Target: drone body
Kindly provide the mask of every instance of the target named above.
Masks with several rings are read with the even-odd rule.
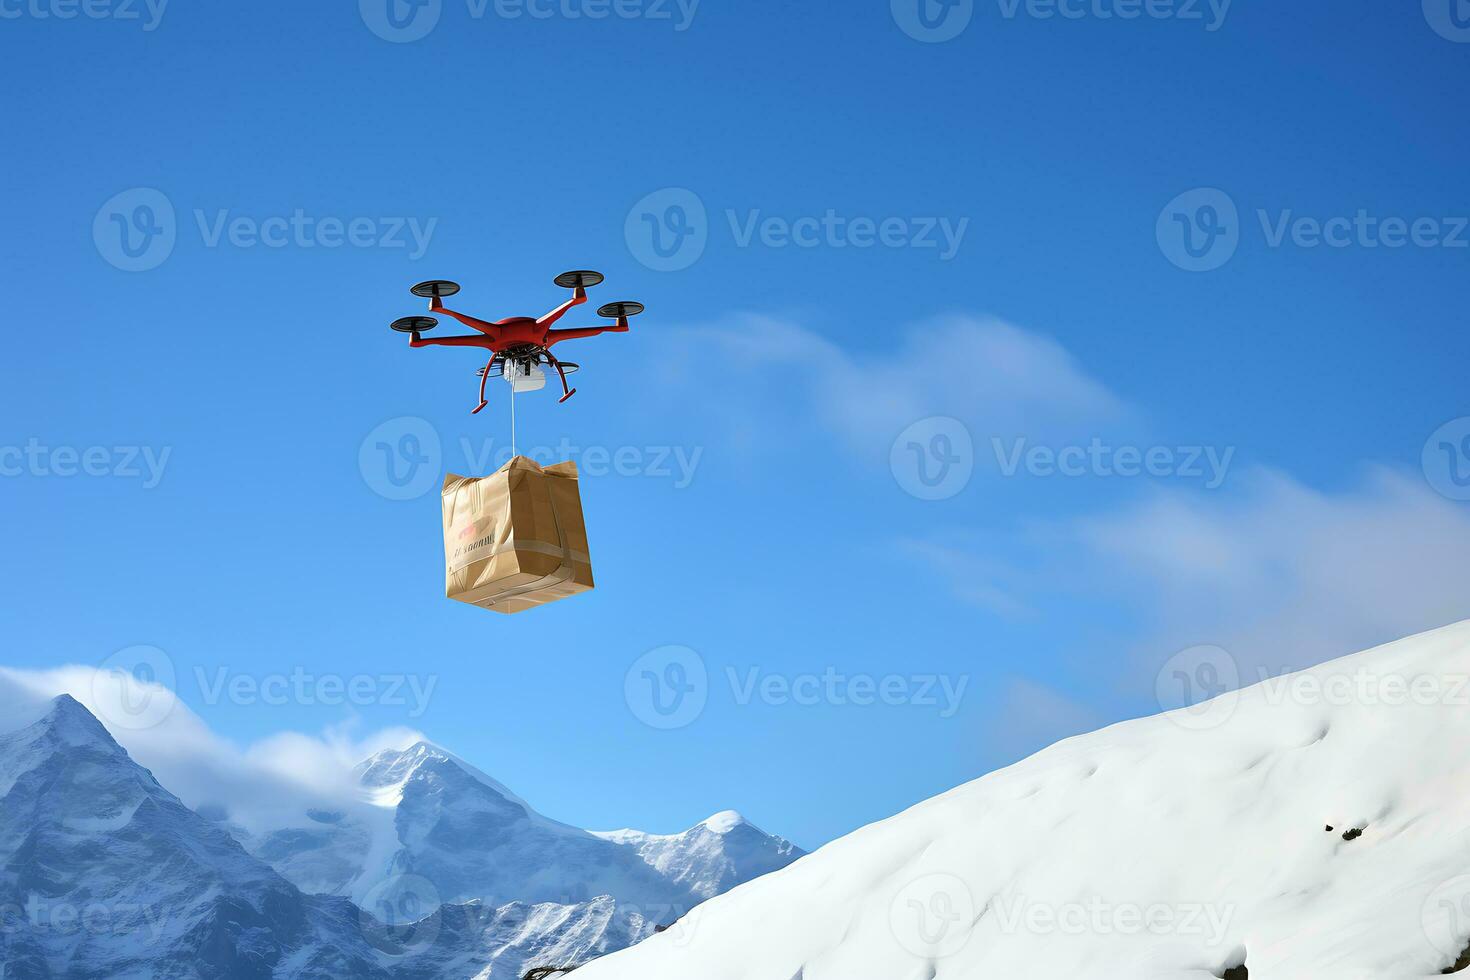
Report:
[[[391,325],[394,330],[411,334],[410,347],[439,346],[472,347],[491,351],[491,359],[481,371],[479,403],[472,414],[486,408],[485,388],[490,376],[501,376],[511,382],[513,391],[537,390],[544,385],[543,363],[556,369],[564,391],[562,403],[577,391],[568,387],[566,375],[578,369],[575,363],[558,360],[550,351],[559,342],[611,332],[627,332],[630,318],[644,311],[642,303],[615,301],[598,309],[599,316],[615,318],[616,324],[570,329],[554,329],[554,325],[571,309],[587,302],[586,288],[600,284],[605,278],[598,272],[584,270],[565,273],[555,278],[556,285],[574,290],[574,297],[541,317],[510,317],[492,322],[483,320],[443,307],[442,299],[460,292],[459,284],[445,280],[431,280],[414,285],[412,293],[430,300],[430,312],[451,316],[478,332],[471,335],[425,339],[421,335],[439,323],[433,316],[402,317]]]

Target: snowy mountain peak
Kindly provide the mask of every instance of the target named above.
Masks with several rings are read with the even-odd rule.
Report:
[[[402,750],[391,749],[380,751],[358,765],[355,772],[363,787],[373,794],[386,794],[391,791],[401,792],[404,786],[416,777],[427,778],[435,775],[458,784],[465,776],[530,813],[530,806],[498,781],[446,750],[428,741],[420,741]]]
[[[292,962],[291,980],[388,980],[360,932],[360,913],[343,900],[309,899],[164,789],[116,743],[97,720],[72,698],[59,696],[42,719],[0,740],[0,907],[28,911],[8,918],[0,935],[0,961],[8,976],[31,978],[80,978],[218,976],[267,977],[272,964]],[[78,909],[103,917],[77,929]]]
[[[700,825],[717,834],[726,834],[742,826],[751,826],[741,813],[735,810],[725,810],[712,815]]]
[[[88,745],[119,753],[123,751],[104,727],[83,705],[66,693],[52,699],[50,711],[32,726],[38,733],[43,731],[66,744],[75,746]]]

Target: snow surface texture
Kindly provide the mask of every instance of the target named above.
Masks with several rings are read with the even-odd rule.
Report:
[[[549,821],[490,778],[428,743],[375,756],[359,767],[361,793],[336,810],[312,809],[286,828],[253,838],[231,824],[223,808],[204,816],[184,805],[132,759],[82,704],[62,695],[39,720],[0,738],[0,963],[4,980],[124,980],[128,978],[371,978],[375,980],[518,980],[530,966],[575,966],[651,935],[719,887],[786,864],[800,852],[730,816],[669,838],[635,833],[618,841]],[[312,891],[351,891],[362,889],[360,902]],[[646,860],[642,847],[651,841],[658,861]]]
[[[1223,976],[1284,980],[1429,977],[1464,966],[1470,935],[1470,622],[1401,641],[1169,714],[1133,721],[1070,740],[830,844],[789,867],[710,900],[665,932],[577,971],[578,980],[976,980],[992,977],[1203,980]]]

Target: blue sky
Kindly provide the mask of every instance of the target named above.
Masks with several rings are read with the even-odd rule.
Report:
[[[493,774],[550,815],[585,826],[678,830],[728,806],[809,848],[1082,729],[1158,710],[1179,651],[1246,679],[1461,619],[1470,528],[1470,410],[1464,385],[1469,136],[1454,105],[1470,77],[1470,12],[1442,3],[1019,3],[830,3],[772,5],[582,0],[363,4],[130,4],[0,3],[8,169],[3,250],[11,328],[0,396],[6,663],[26,669],[98,664],[140,644],[163,651],[182,701],[240,746],[282,732],[416,727]],[[444,600],[437,494],[394,500],[376,445],[420,435],[426,486],[502,452],[509,436],[504,391],[473,418],[475,354],[408,347],[386,324],[423,308],[406,287],[435,276],[463,283],[456,307],[487,318],[544,312],[565,298],[550,278],[581,266],[608,274],[593,303],[631,297],[649,305],[631,333],[578,342],[578,395],[561,407],[548,391],[519,400],[519,446],[580,459],[598,590],[512,619]],[[366,697],[335,698],[332,680],[371,677]],[[282,698],[261,687],[301,677]]]

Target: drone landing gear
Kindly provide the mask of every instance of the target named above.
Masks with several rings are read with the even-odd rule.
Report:
[[[548,362],[557,372],[565,394],[559,399],[559,404],[563,403],[576,393],[576,389],[569,388],[567,378],[568,369],[575,371],[579,365],[569,362],[565,363],[561,362],[548,351],[544,354]]]
[[[479,404],[473,409],[471,414],[479,414],[488,404],[485,394],[486,386],[499,359],[499,355],[494,355],[480,373]]]

